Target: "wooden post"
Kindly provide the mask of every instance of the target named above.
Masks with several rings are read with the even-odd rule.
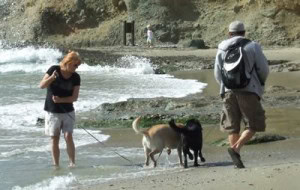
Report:
[[[131,37],[132,41],[132,46],[136,45],[134,44],[135,38],[134,27],[134,23],[136,22],[132,21],[131,25],[131,29],[132,39]]]
[[[124,21],[123,32],[123,42],[125,47],[126,45],[126,32],[127,34],[126,27],[127,23],[128,22]]]

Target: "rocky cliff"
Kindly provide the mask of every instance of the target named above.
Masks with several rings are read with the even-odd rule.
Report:
[[[135,21],[135,44],[140,45],[145,44],[145,31],[147,24],[151,24],[155,35],[155,43],[163,45],[169,44],[188,45],[195,41],[200,43],[201,47],[208,47],[212,48],[216,47],[219,42],[226,37],[228,24],[234,20],[242,20],[246,24],[247,34],[249,38],[260,42],[265,46],[300,46],[300,0],[62,0],[0,0],[0,40],[12,43],[28,42],[31,43],[46,43],[77,47],[83,47],[119,45],[123,45],[123,21]]]

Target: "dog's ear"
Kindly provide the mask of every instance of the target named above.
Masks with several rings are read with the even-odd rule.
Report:
[[[196,120],[198,125],[201,130],[202,130],[202,126],[199,120]]]
[[[198,119],[194,119],[194,122],[197,126],[198,124],[198,127],[202,129],[202,126],[199,120]]]
[[[194,118],[194,122],[198,124],[200,127],[201,125],[201,124],[199,120],[195,119]]]
[[[202,127],[200,121],[197,119],[191,119],[187,121],[186,126],[187,127],[189,127],[196,126],[202,130]]]
[[[170,121],[169,120],[169,125],[171,125],[175,124],[175,121],[172,117]]]

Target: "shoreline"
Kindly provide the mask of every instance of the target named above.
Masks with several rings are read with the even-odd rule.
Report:
[[[298,177],[300,173],[300,153],[299,148],[300,144],[299,131],[297,125],[299,114],[299,101],[297,101],[300,90],[297,84],[299,77],[299,71],[295,73],[284,72],[276,73],[270,82],[265,94],[266,98],[264,102],[269,117],[267,131],[291,136],[287,140],[251,145],[247,145],[241,153],[242,159],[246,167],[245,169],[234,169],[230,157],[226,151],[226,147],[220,147],[210,144],[211,139],[225,135],[219,131],[217,123],[212,126],[217,128],[212,132],[204,124],[204,136],[210,136],[204,141],[203,154],[207,161],[199,167],[191,167],[193,162],[189,161],[190,168],[167,172],[167,175],[163,174],[130,179],[115,179],[112,181],[77,189],[87,189],[91,190],[102,189],[106,190],[123,189],[161,189],[168,190],[197,189],[214,190],[219,188],[225,190],[255,189],[280,190],[282,189],[293,190],[299,187]],[[110,146],[142,147],[141,141],[142,137],[133,133],[132,129],[115,129],[100,129],[104,133],[108,133],[112,137],[106,142]],[[205,107],[196,107],[196,109],[210,110],[217,109],[219,113],[219,108],[214,108],[220,103],[218,100],[218,87],[211,86],[210,89],[205,89],[202,95],[197,94],[183,98],[183,102],[210,102],[211,106]],[[294,63],[299,66],[300,57],[297,53],[299,49],[294,48],[292,57],[285,54],[289,49],[282,51],[276,49],[265,52],[268,59],[277,61],[281,58],[289,58],[287,63]],[[211,75],[199,75],[200,70],[192,71],[179,71],[174,72],[174,77],[182,79],[190,79],[199,80],[203,77],[211,83],[215,82]],[[154,50],[161,55],[152,55],[156,56],[169,55],[165,52],[160,52]],[[292,74],[292,81],[282,79]],[[171,50],[167,50],[174,58],[176,51]],[[195,53],[202,50],[190,50]],[[289,107],[296,109],[291,111]],[[149,50],[151,55],[154,51]],[[137,110],[133,115],[138,114]],[[149,102],[154,100],[144,100]],[[137,52],[131,52],[133,55]],[[176,99],[177,102],[182,100]],[[282,57],[279,55],[286,55]]]
[[[284,189],[291,190],[296,189],[300,186],[297,181],[300,171],[300,162],[294,163],[282,164],[274,166],[266,166],[259,168],[250,168],[243,170],[232,169],[225,167],[203,168],[195,168],[168,174],[168,176],[163,175],[153,176],[147,176],[149,177],[133,180],[124,180],[112,183],[106,183],[102,184],[101,189],[143,189],[148,190],[157,188],[166,190],[183,189],[206,189],[204,190],[213,189],[231,190],[248,189],[265,189],[280,190]],[[95,188],[89,188],[92,190],[100,189],[100,186]]]
[[[206,159],[206,163],[200,163],[201,167],[192,167],[192,161],[189,161],[189,168],[185,169],[181,167],[175,170],[168,171],[163,174],[153,175],[144,177],[117,179],[99,184],[90,186],[76,188],[81,189],[95,190],[98,189],[110,190],[131,189],[143,189],[148,190],[157,188],[166,190],[193,189],[221,189],[225,190],[240,189],[264,189],[283,190],[281,189],[293,190],[299,187],[298,177],[300,173],[300,153],[298,150],[300,143],[300,137],[296,138],[290,138],[286,140],[269,143],[265,143],[254,145],[246,145],[241,154],[242,158],[246,167],[245,169],[235,169],[225,147],[219,147],[215,145],[204,144],[203,153]],[[110,146],[133,146],[142,148],[141,139],[141,135],[135,135],[132,129],[122,129],[122,133],[118,133],[118,129],[102,130],[105,134],[109,133],[111,137],[106,144]],[[165,160],[161,159],[157,162],[165,162]],[[121,142],[118,141],[121,137]],[[152,166],[149,166],[150,171]],[[116,144],[118,142],[121,144]]]
[[[104,189],[114,190],[127,189],[141,189],[148,190],[157,189],[172,190],[187,189],[185,190],[198,189],[212,190],[216,189],[229,190],[252,189],[265,189],[280,190],[284,189],[289,190],[293,190],[299,188],[298,178],[300,171],[300,162],[295,163],[290,163],[268,166],[252,168],[248,168],[243,170],[233,169],[226,167],[212,167],[204,168],[206,167],[193,168],[179,171],[165,175],[149,176],[146,178],[129,179],[105,183],[95,187],[88,187],[89,190]]]

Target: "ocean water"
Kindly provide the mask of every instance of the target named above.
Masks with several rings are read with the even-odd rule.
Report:
[[[46,91],[37,87],[46,70],[52,65],[58,64],[58,60],[64,55],[58,49],[26,47],[22,48],[4,48],[0,40],[0,189],[29,190],[41,189],[45,190],[68,189],[93,185],[121,178],[131,178],[145,176],[179,169],[177,157],[168,157],[163,154],[159,160],[165,160],[156,168],[141,167],[144,160],[144,153],[142,148],[111,147],[99,147],[96,141],[83,130],[75,128],[74,135],[74,140],[76,147],[76,168],[67,168],[68,161],[65,149],[65,143],[62,137],[60,142],[61,152],[60,160],[61,168],[57,170],[53,169],[49,144],[50,138],[45,136],[43,126],[37,126],[37,118],[44,118],[43,107]],[[76,114],[80,115],[93,109],[104,103],[111,103],[121,101],[125,101],[129,98],[180,97],[190,94],[200,92],[205,88],[206,84],[193,80],[181,80],[169,75],[155,75],[151,61],[145,58],[140,58],[132,56],[124,56],[116,66],[90,66],[84,63],[77,69],[82,81],[79,100],[75,104]],[[100,141],[104,142],[111,137],[99,131],[88,130]],[[121,158],[116,153],[123,155],[131,161],[131,163]]]

